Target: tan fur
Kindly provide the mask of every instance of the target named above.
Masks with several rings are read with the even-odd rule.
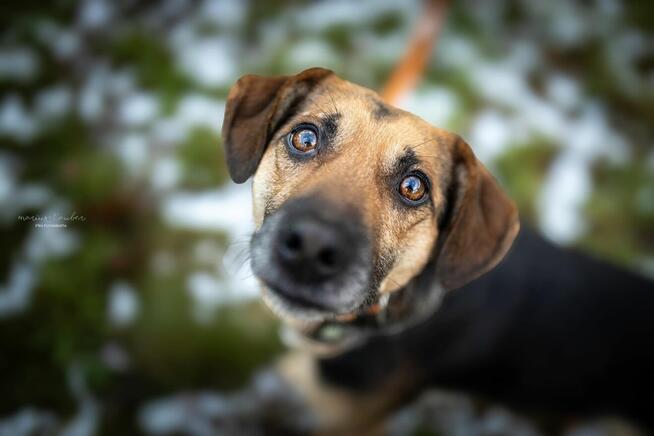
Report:
[[[403,397],[406,393],[406,384],[401,375],[403,371],[389,377],[385,384],[373,392],[363,393],[354,393],[344,389],[328,386],[321,382],[315,366],[316,362],[311,354],[301,351],[293,351],[283,356],[277,364],[277,369],[282,378],[296,387],[298,393],[306,402],[314,413],[313,418],[317,420],[318,435],[361,436],[371,436],[384,434],[383,418]]]
[[[328,70],[314,68],[293,76],[266,77],[244,76],[230,92],[222,133],[230,172],[235,181],[243,182],[254,172],[253,191],[254,212],[257,228],[262,224],[266,210],[273,213],[291,197],[319,195],[333,206],[355,209],[361,214],[377,260],[383,261],[386,272],[378,292],[389,293],[401,288],[420,272],[434,254],[438,256],[437,277],[447,289],[459,287],[490,269],[503,257],[517,233],[519,227],[516,207],[504,194],[490,174],[475,157],[470,147],[458,136],[434,127],[414,115],[385,104],[376,93],[341,79]],[[338,113],[337,134],[329,143],[328,159],[309,159],[301,162],[288,156],[285,139],[294,127],[302,123],[319,124],[324,118]],[[419,169],[431,182],[429,207],[404,207],[397,201],[397,186],[391,186],[383,179],[410,149],[419,161]],[[443,235],[439,235],[439,220],[444,214],[446,205],[453,211],[443,231]]]
[[[264,203],[269,202],[278,207],[291,197],[317,192],[335,202],[354,206],[363,212],[365,223],[374,237],[376,251],[394,257],[395,261],[380,290],[384,292],[391,292],[403,286],[423,268],[428,260],[437,237],[437,214],[443,203],[444,195],[439,184],[441,173],[447,166],[439,157],[440,137],[445,143],[452,135],[433,127],[411,114],[394,108],[393,116],[376,120],[372,115],[372,99],[379,99],[372,91],[331,76],[322,85],[328,90],[311,96],[311,105],[317,111],[303,113],[291,118],[279,131],[284,134],[273,139],[265,153],[254,176],[253,191],[255,222],[258,227],[263,222]],[[423,157],[426,164],[422,169],[433,181],[431,196],[434,208],[414,210],[393,205],[397,200],[387,188],[379,186],[379,173],[389,169],[408,146],[416,146],[415,151],[419,158]],[[285,134],[294,126],[302,122],[313,122],[336,109],[340,114],[338,136],[335,142],[335,157],[327,163],[319,165],[309,162],[297,165],[287,159],[283,151]]]
[[[444,283],[450,287],[456,287],[489,269],[503,257],[518,229],[516,209],[497,187],[491,176],[476,159],[468,146],[455,135],[434,127],[411,114],[386,105],[386,116],[375,116],[375,111],[382,102],[374,92],[315,69],[281,82],[276,77],[270,84],[288,93],[297,77],[305,80],[313,74],[321,77],[321,83],[305,95],[304,112],[295,114],[277,129],[275,137],[269,139],[255,173],[253,184],[254,217],[257,228],[263,223],[265,206],[276,211],[288,198],[318,194],[336,204],[354,207],[362,213],[377,255],[393,262],[380,287],[380,293],[389,293],[399,289],[425,267],[439,238],[438,221],[445,205],[446,190],[451,182],[453,164],[463,168],[456,171],[462,197],[472,203],[480,192],[492,194],[492,198],[482,200],[496,209],[487,213],[479,207],[456,205],[457,210],[471,210],[464,222],[482,226],[495,223],[491,233],[477,237],[471,227],[459,229],[446,237],[454,255],[445,254]],[[399,206],[392,190],[380,183],[380,176],[389,171],[397,160],[410,147],[421,161],[421,169],[433,183],[430,193],[432,206],[413,209]],[[333,140],[331,156],[327,162],[307,161],[300,164],[287,157],[285,137],[292,128],[301,123],[318,123],[321,118],[334,113],[340,114],[337,137]],[[460,262],[467,262],[462,256],[476,256],[475,270],[456,269]],[[478,240],[486,249],[474,247]],[[462,162],[452,162],[454,155]],[[503,236],[503,242],[494,240]]]

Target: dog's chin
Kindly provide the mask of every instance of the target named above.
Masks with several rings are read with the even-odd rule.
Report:
[[[262,294],[262,298],[265,304],[271,309],[273,313],[287,323],[292,325],[301,326],[311,326],[333,318],[336,315],[330,311],[316,307],[310,307],[292,301],[282,296],[277,292],[272,290],[268,287],[264,287]]]
[[[357,312],[360,308],[361,304],[354,304],[350,307],[335,309],[315,303],[302,300],[284,295],[284,291],[268,285],[264,285],[262,293],[262,298],[265,303],[275,314],[285,322],[296,327],[311,327],[326,321],[337,319]]]

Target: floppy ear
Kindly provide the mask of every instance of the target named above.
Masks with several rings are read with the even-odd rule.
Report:
[[[436,266],[436,273],[442,285],[447,289],[458,288],[473,280],[494,267],[505,255],[519,231],[518,209],[502,190],[490,173],[476,158],[468,144],[457,136],[454,145],[452,178],[448,198],[448,216],[443,224],[439,238],[439,249]]]
[[[271,136],[282,123],[296,110],[298,105],[310,92],[313,88],[332,72],[321,68],[312,68],[293,76],[264,77],[253,75],[246,75],[240,78],[230,90],[227,101],[222,129],[222,138],[226,153],[226,159],[230,175],[234,182],[243,183],[255,172]]]

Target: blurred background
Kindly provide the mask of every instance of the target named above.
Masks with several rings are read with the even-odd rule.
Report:
[[[313,65],[329,68],[348,80],[379,90],[402,55],[422,9],[419,1],[374,0],[354,1],[253,1],[7,0],[0,7],[0,394],[0,434],[228,434],[226,416],[243,408],[255,386],[266,385],[265,368],[284,351],[277,334],[278,322],[257,300],[257,288],[246,262],[251,229],[249,184],[235,186],[227,177],[219,132],[229,86],[242,74],[293,74]],[[444,28],[422,83],[401,105],[438,126],[461,133],[519,204],[522,216],[555,242],[570,245],[654,278],[654,2],[607,0],[569,1],[461,0],[450,3]],[[497,405],[481,409],[465,396],[436,395],[402,411],[393,420],[394,434],[540,434],[535,426]],[[612,422],[594,422],[572,431],[622,435]],[[251,433],[266,434],[251,421]]]

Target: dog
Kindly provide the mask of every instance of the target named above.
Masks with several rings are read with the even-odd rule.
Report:
[[[549,244],[527,228],[521,232],[517,208],[461,137],[430,125],[418,117],[385,103],[375,92],[341,79],[327,69],[313,68],[292,76],[263,77],[246,74],[230,89],[221,133],[230,177],[238,184],[252,178],[253,211],[256,229],[251,241],[251,267],[262,286],[262,299],[287,325],[285,337],[299,348],[281,361],[278,369],[307,402],[323,434],[362,434],[380,430],[384,417],[431,385],[463,390],[523,408],[573,414],[617,412],[650,426],[654,415],[654,346],[654,287],[647,280]]]

